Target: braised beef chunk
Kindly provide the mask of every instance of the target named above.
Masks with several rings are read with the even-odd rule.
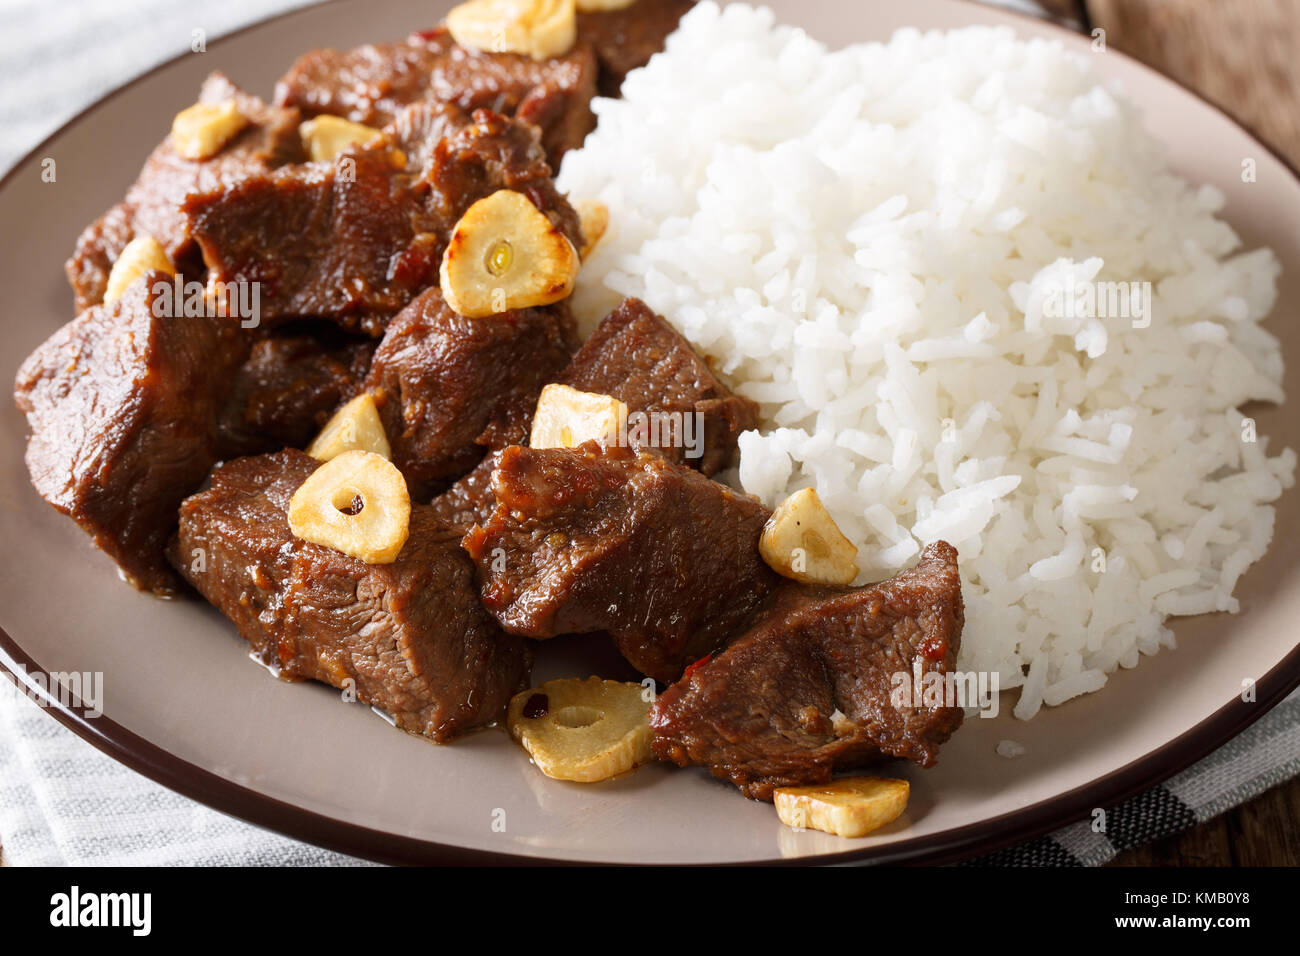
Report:
[[[170,285],[170,276],[153,271],[134,283],[115,304],[91,307],[44,342],[19,368],[14,395],[32,430],[25,457],[35,489],[58,510],[72,517],[119,566],[136,587],[164,592],[177,584],[162,551],[176,524],[176,509],[182,499],[201,484],[215,460],[217,408],[246,346],[236,325],[200,317],[168,318],[162,302],[155,311],[154,284]]]
[[[427,179],[438,165],[438,148],[444,140],[474,123],[471,114],[451,104],[415,104],[401,109],[391,123],[381,129],[388,143],[403,153],[407,160],[406,169],[415,179]]]
[[[541,130],[542,142],[555,169],[566,150],[578,147],[595,123],[589,106],[597,85],[597,63],[591,47],[581,43],[564,56],[539,62],[522,55],[473,51],[457,45],[442,26],[397,43],[369,44],[349,51],[315,50],[299,58],[277,85],[276,100],[280,105],[300,108],[306,115],[333,114],[379,128],[390,123],[405,105],[420,102],[450,103],[470,112],[485,107],[532,124]]]
[[[605,319],[585,343],[559,381],[580,390],[608,394],[628,404],[630,436],[637,445],[654,447],[668,459],[698,468],[708,476],[726,467],[733,457],[740,432],[758,427],[758,406],[750,400],[735,395],[720,382],[684,338],[640,300],[628,298]],[[635,414],[644,413],[639,436]]]
[[[911,693],[892,699],[895,675],[905,675],[910,688],[918,675],[953,673],[964,619],[955,549],[943,541],[928,545],[916,567],[880,584],[855,589],[811,588],[787,582],[756,623],[721,652],[658,697],[651,711],[654,749],[659,757],[682,765],[701,764],[754,799],[770,800],[776,787],[826,783],[836,770],[859,767],[884,757],[902,757],[927,767],[934,763],[938,749],[959,726],[964,714],[959,706],[917,706]]]
[[[472,567],[450,534],[424,506],[412,507],[409,539],[394,563],[369,565],[336,551],[295,538],[287,523],[290,497],[319,464],[304,453],[288,450],[260,457],[237,459],[214,470],[210,487],[186,500],[180,508],[180,532],[169,550],[176,567],[199,592],[229,617],[261,658],[289,678],[319,680],[337,687],[354,686],[358,699],[390,713],[400,728],[443,742],[466,731],[501,719],[510,696],[527,687],[532,657],[523,640],[503,633],[479,605],[473,588]]]
[[[220,415],[220,457],[224,459],[267,452],[288,447],[302,448],[310,443],[338,406],[358,394],[369,367],[375,344],[373,340],[350,338],[331,326],[310,325],[275,333],[256,341],[248,357],[235,374]]]
[[[525,194],[541,212],[580,249],[584,244],[578,214],[555,185],[552,170],[533,125],[484,109],[472,113],[472,120],[439,142],[425,175],[434,188],[439,209],[447,217],[447,232],[473,203],[501,189],[509,189]]]
[[[445,244],[458,219],[472,203],[504,187],[523,193],[577,244],[582,241],[577,215],[555,188],[534,128],[481,110],[440,141],[413,165],[406,149],[392,149],[390,141],[343,154],[331,164],[307,163],[252,177],[189,197],[183,207],[211,279],[227,283],[258,282],[260,319],[268,326],[297,317],[329,318],[345,328],[379,335],[389,319],[422,290],[435,285]],[[439,114],[427,119],[428,128],[442,129],[446,118],[442,107],[421,107]]]
[[[258,283],[260,322],[267,327],[294,317],[332,318],[343,328],[379,334],[386,320],[420,290],[437,281],[441,218],[427,206],[427,192],[396,167],[395,155],[384,149],[345,155],[332,164],[309,164],[243,180],[212,192],[192,195],[184,207],[212,280],[228,283]]]
[[[507,631],[537,638],[605,630],[610,633],[622,654],[641,672],[664,682],[677,679],[687,664],[717,649],[757,608],[778,581],[761,559],[756,545],[769,511],[755,500],[661,458],[614,447],[604,453],[594,441],[574,450],[510,447],[501,452],[491,479],[496,507],[489,521],[470,530],[462,543],[476,562],[481,600]]]
[[[457,530],[462,534],[475,524],[486,523],[497,506],[491,485],[492,473],[496,466],[498,452],[489,452],[475,468],[460,478],[430,502],[429,506],[443,525]]]
[[[593,45],[600,66],[599,91],[601,96],[616,97],[626,76],[631,70],[645,65],[653,55],[663,49],[667,36],[676,29],[680,20],[694,5],[694,0],[638,0],[623,9],[577,14],[578,38]]]
[[[413,498],[420,500],[438,485],[462,475],[477,464],[487,450],[525,440],[539,391],[567,362],[574,346],[573,324],[565,305],[515,311],[476,320],[454,313],[435,286],[423,293],[392,321],[373,358],[365,387],[375,396],[391,447],[393,460],[406,478]]]
[[[182,202],[191,192],[205,192],[304,158],[297,127],[301,117],[297,110],[271,108],[256,97],[244,93],[220,73],[213,73],[204,83],[198,100],[214,104],[233,99],[251,123],[214,157],[200,161],[184,159],[172,149],[169,136],[154,150],[124,199],[91,225],[79,237],[73,257],[66,263],[66,272],[75,292],[77,313],[102,301],[109,270],[127,243],[138,235],[150,235],[161,243],[176,264],[193,279],[201,279],[202,266],[194,252],[185,215],[181,211]]]

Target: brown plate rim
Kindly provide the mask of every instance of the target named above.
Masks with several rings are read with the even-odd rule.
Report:
[[[0,668],[43,700],[42,705],[56,720],[108,756],[159,784],[210,807],[290,837],[353,856],[396,865],[593,865],[585,861],[478,850],[385,832],[311,811],[243,786],[178,757],[104,715],[90,718],[26,681],[24,675],[46,671],[4,629],[0,627]],[[1300,685],[1300,647],[1300,643],[1256,683],[1257,701],[1247,703],[1236,697],[1184,733],[1121,768],[1081,786],[1026,807],[929,836],[901,840],[883,846],[734,865],[786,866],[861,862],[949,864],[1037,837],[1083,818],[1092,807],[1114,805],[1160,783],[1204,757],[1253,724]],[[0,179],[0,191],[10,186],[22,166],[86,115],[189,54],[184,52],[160,63],[89,104],[17,160]],[[1289,160],[1214,102],[1121,51],[1108,50],[1164,83],[1175,86],[1217,112],[1275,158],[1300,186],[1300,172]],[[254,21],[209,42],[213,46],[281,19],[311,14],[340,0],[326,0]],[[995,12],[1013,18],[1032,20],[1077,40],[1080,35],[1055,22],[999,6]]]

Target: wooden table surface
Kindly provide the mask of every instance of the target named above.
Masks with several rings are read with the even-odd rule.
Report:
[[[1295,169],[1300,163],[1300,0],[1040,0],[1054,15],[1075,21],[1084,30],[1104,29],[1107,44],[1137,58],[1197,92],[1226,111],[1286,158]],[[1184,866],[1225,865],[1300,865],[1300,777],[1282,785],[1237,808],[1181,834],[1122,853],[1112,865],[1161,865]],[[0,847],[0,866],[5,865]]]
[[[1144,62],[1218,105],[1286,159],[1293,168],[1300,169],[1300,3],[1295,0],[1040,0],[1053,14],[1076,21],[1085,32],[1104,29],[1106,44]],[[1299,777],[1187,832],[1122,853],[1112,865],[1224,866],[1229,865],[1300,865],[1300,781]]]

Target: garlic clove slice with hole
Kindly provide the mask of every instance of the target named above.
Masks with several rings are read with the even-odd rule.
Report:
[[[511,700],[507,713],[507,726],[512,737],[522,745],[543,773],[552,778],[582,782],[596,782],[627,772],[652,759],[648,715],[651,702],[642,684],[603,680],[593,676],[586,680],[573,678],[553,680],[519,694]]]
[[[352,449],[334,457],[314,471],[292,496],[288,511],[289,526],[293,534],[303,540],[334,549],[369,564],[387,564],[396,559],[408,537],[411,506],[405,481],[399,470],[389,461],[371,452]]]
[[[523,194],[510,190],[500,190],[474,203],[462,216],[453,231],[441,264],[440,281],[443,296],[453,310],[466,317],[481,318],[513,310],[547,305],[569,296],[581,263],[571,241]]]

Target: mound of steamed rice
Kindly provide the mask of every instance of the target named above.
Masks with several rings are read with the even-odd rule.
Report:
[[[701,3],[684,21],[664,52],[626,80],[623,100],[598,100],[599,128],[562,166],[561,188],[609,204],[612,228],[584,268],[575,304],[589,326],[624,295],[639,296],[668,318],[746,395],[761,403],[764,427],[742,436],[738,483],[770,505],[812,484],[859,552],[862,580],[879,579],[909,564],[925,543],[942,537],[959,549],[968,616],[959,667],[998,672],[1001,688],[1022,686],[1015,714],[1022,718],[1106,684],[1107,675],[1173,643],[1167,617],[1238,609],[1233,587],[1271,541],[1275,499],[1293,482],[1294,452],[1273,456],[1237,408],[1252,400],[1281,402],[1282,355],[1259,322],[1272,308],[1279,265],[1268,249],[1243,252],[1232,228],[1216,218],[1223,196],[1177,179],[1130,104],[1097,78],[1088,59],[1046,41],[1019,42],[1010,30],[901,31],[889,42],[831,52],[799,30],[775,25],[769,10]],[[1098,282],[1121,283],[1095,305],[1062,297]],[[1153,284],[1150,311],[1140,316],[1142,281]]]

